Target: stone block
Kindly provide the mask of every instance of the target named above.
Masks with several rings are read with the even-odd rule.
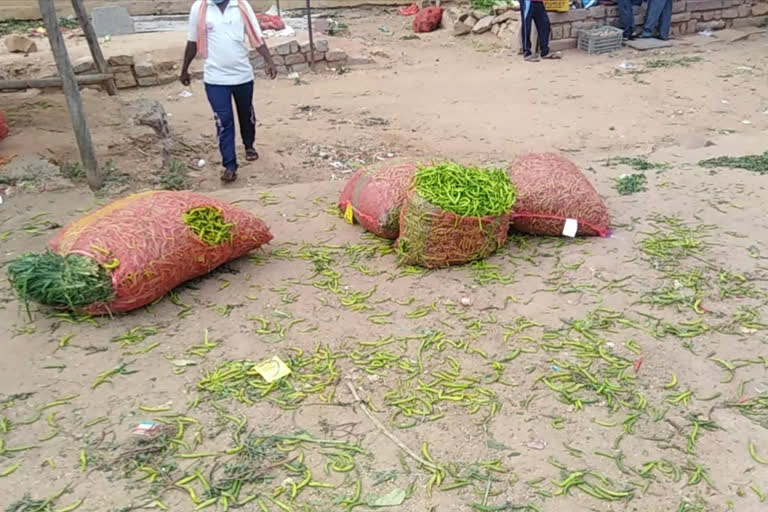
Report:
[[[752,16],[761,16],[768,15],[768,3],[759,3],[753,5],[752,8],[751,12]]]
[[[693,19],[688,21],[687,26],[686,32],[689,34],[694,34],[698,32],[698,20]]]
[[[137,78],[154,76],[156,73],[154,62],[149,54],[145,54],[135,59],[134,66],[134,72]]]
[[[110,66],[134,66],[134,57],[131,55],[125,55],[123,54],[121,55],[110,56],[107,61]]]
[[[607,7],[606,8],[606,16],[609,17],[619,17],[619,10],[617,6],[609,6]]]
[[[583,30],[590,30],[597,27],[599,23],[592,21],[584,21],[580,22],[575,22],[571,24],[571,30],[578,35],[578,31]]]
[[[297,41],[289,41],[290,53],[294,54],[300,52],[300,46]]]
[[[558,24],[560,25],[553,25],[552,27],[551,34],[551,38],[552,40],[556,40],[563,39],[563,24]]]
[[[453,30],[456,21],[453,14],[447,9],[443,11],[440,26],[444,29],[449,30]]]
[[[325,60],[325,57],[326,53],[324,52],[320,52],[316,51],[315,50],[314,55],[311,53],[307,54],[306,58],[308,62],[311,60],[312,56],[315,56],[314,57],[314,61],[316,62]]]
[[[285,64],[284,57],[277,55],[273,55],[272,58],[273,62],[276,66],[283,65]]]
[[[498,36],[499,33],[501,29],[502,25],[494,24],[493,26],[492,24],[491,32],[492,34]]]
[[[750,15],[752,11],[752,6],[749,4],[744,4],[739,6],[738,7],[739,17],[745,17],[750,16]]]
[[[681,13],[686,11],[687,5],[687,4],[686,0],[675,0],[673,3],[673,14]]]
[[[84,56],[73,61],[72,63],[73,71],[77,74],[87,73],[92,71],[96,68],[93,59],[89,56]]]
[[[587,10],[588,17],[592,19],[603,19],[606,15],[606,7],[598,5]]]
[[[564,23],[569,22],[582,21],[587,19],[587,9],[575,9],[567,12],[561,13],[549,13],[550,21],[553,23]]]
[[[110,70],[114,73],[127,73],[131,72],[132,74],[132,67],[130,66],[110,66]]]
[[[571,37],[577,37],[577,33],[572,29],[572,25],[570,24],[563,24],[563,39],[567,39]]]
[[[680,12],[682,13],[673,14],[671,18],[671,23],[686,22],[691,19],[691,13],[689,12]]]
[[[259,56],[257,56],[250,59],[250,62],[252,66],[255,70],[257,70],[265,68],[266,64],[266,62],[263,57]]]
[[[561,51],[576,48],[577,44],[577,38],[571,38],[569,39],[564,39],[556,41],[551,42],[550,47],[550,51]]]
[[[135,77],[131,71],[123,72],[115,72],[114,75],[115,82],[118,89],[123,89],[137,87],[138,83]]]
[[[317,40],[315,43],[315,50],[321,52],[327,52],[329,49],[329,44],[328,40]]]
[[[326,60],[333,63],[342,62],[347,60],[347,53],[342,50],[332,50],[326,53]]]
[[[301,73],[310,71],[310,67],[308,63],[298,63],[291,66],[291,71],[295,72],[299,72]]]
[[[711,20],[713,21],[698,22],[698,30],[702,31],[709,30],[715,31],[724,29],[726,24],[724,20]]]
[[[719,10],[714,10],[710,11],[706,11],[702,12],[702,17],[700,18],[704,21],[710,21],[718,19],[722,18],[721,17],[721,11]]]
[[[758,17],[753,17],[736,19],[732,20],[734,28],[759,27],[765,27],[768,23],[768,16],[760,16]]]
[[[290,42],[286,42],[279,45],[271,49],[272,56],[273,55],[285,56],[291,54],[291,43],[296,41],[292,41]]]
[[[164,73],[157,76],[157,81],[158,85],[164,85],[168,84],[173,83],[179,79],[176,73]],[[200,71],[200,76],[195,78],[200,79],[204,75]]]
[[[481,19],[476,23],[472,29],[473,34],[481,34],[490,31],[493,25],[494,16],[487,16]]]
[[[284,57],[285,63],[287,65],[292,65],[301,63],[306,62],[306,55],[299,53],[294,53],[296,54],[291,54]]]
[[[707,11],[717,9],[721,9],[723,6],[723,0],[687,0],[687,10],[692,12],[701,11]]]
[[[612,26],[616,27],[621,28],[621,22],[619,17],[610,17],[606,18],[606,24]]]
[[[98,37],[133,34],[135,31],[133,20],[126,8],[121,6],[108,6],[106,7],[96,7],[92,9],[91,14],[93,27]]]
[[[140,87],[147,87],[159,85],[158,77],[156,76],[149,76],[137,77],[137,82]]]
[[[19,34],[11,34],[5,38],[4,42],[6,47],[10,53],[22,53],[27,54],[37,52],[37,44],[31,39]]]
[[[725,19],[734,19],[739,17],[739,15],[738,8],[727,8],[729,9],[724,9],[722,12],[722,18]]]

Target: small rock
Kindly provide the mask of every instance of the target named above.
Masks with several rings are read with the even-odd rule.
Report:
[[[462,297],[460,300],[461,305],[465,307],[467,307],[471,306],[471,299],[468,297]]]
[[[135,59],[134,67],[134,71],[137,77],[150,77],[156,74],[155,66],[153,61],[150,55],[146,54],[147,55],[142,55]]]
[[[448,10],[444,10],[442,15],[441,22],[441,28],[448,30],[453,30],[455,25],[454,17]]]
[[[473,16],[470,14],[462,14],[458,19],[459,22],[472,26],[477,23],[478,19]]]
[[[530,442],[525,445],[529,448],[537,450],[543,450],[545,449],[547,445],[546,441],[540,440],[535,440],[537,441]]]
[[[481,19],[476,23],[472,29],[472,32],[476,34],[481,34],[487,32],[491,30],[493,24],[494,16],[487,16]]]
[[[507,11],[495,17],[493,21],[494,24],[501,24],[513,19],[516,15],[516,13],[510,9],[510,10]]]
[[[329,62],[339,62],[347,60],[347,53],[342,50],[331,50],[326,53],[326,60]]]
[[[472,31],[472,25],[468,25],[464,23],[460,22],[454,25],[453,32],[453,36],[462,36],[468,34]]]
[[[496,24],[494,24],[491,30],[492,34],[497,35],[499,34],[501,27],[500,25]]]
[[[507,5],[494,5],[492,9],[493,9],[493,13],[497,16],[511,10],[511,6]]]
[[[73,70],[77,74],[85,73],[94,70],[94,63],[92,57],[87,56],[76,59],[72,64]]]
[[[479,20],[489,16],[490,12],[491,11],[476,10],[472,12],[472,16]]]
[[[12,34],[5,39],[5,45],[10,53],[22,53],[26,54],[33,53],[37,51],[36,43],[32,40],[24,36],[16,34]]]

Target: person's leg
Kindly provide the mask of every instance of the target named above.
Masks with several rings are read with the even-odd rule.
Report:
[[[541,57],[546,58],[550,53],[549,47],[550,31],[550,22],[543,2],[532,2],[532,7],[533,17],[537,31]]]
[[[521,32],[523,55],[525,59],[532,58],[531,43],[530,36],[533,19],[532,11],[531,7],[533,2],[530,0],[522,0],[521,5],[522,14],[521,19]]]
[[[232,105],[232,87],[228,86],[205,84],[206,95],[213,111],[217,129],[217,134],[222,161],[225,170],[221,178],[228,181],[233,181],[238,168],[235,147],[235,128],[234,115]]]
[[[624,38],[630,38],[633,36],[635,29],[634,21],[633,2],[632,0],[618,0],[618,5],[620,21],[623,31]]]
[[[239,85],[233,88],[233,94],[237,111],[241,135],[246,151],[246,157],[249,161],[258,159],[258,154],[254,148],[256,124],[255,112],[253,106],[253,99],[254,81]]]
[[[647,38],[652,38],[659,22],[661,15],[666,3],[666,0],[649,0],[642,37]]]
[[[671,26],[671,20],[673,8],[672,0],[666,0],[661,13],[659,23],[659,38],[665,41],[669,39],[670,30]]]

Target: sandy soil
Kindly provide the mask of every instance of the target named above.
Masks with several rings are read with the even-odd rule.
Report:
[[[730,44],[693,37],[663,55],[629,53],[593,58],[570,51],[562,62],[528,65],[490,39],[460,42],[440,33],[409,42],[397,16],[380,15],[359,20],[355,33],[378,54],[378,66],[337,76],[308,76],[301,86],[287,80],[257,82],[261,161],[244,168],[239,187],[222,189],[217,180],[214,131],[199,82],[184,99],[179,84],[108,98],[90,91],[84,98],[102,162],[110,160],[117,176],[109,194],[147,187],[159,170],[159,147],[148,130],[129,123],[130,103],[141,96],[162,101],[171,116],[178,157],[193,168],[201,157],[211,163],[189,173],[196,187],[238,204],[268,221],[276,239],[263,253],[236,262],[144,310],[116,318],[80,321],[33,308],[31,321],[4,282],[0,291],[0,476],[0,508],[7,510],[129,510],[141,506],[187,511],[214,499],[222,511],[233,473],[246,471],[261,484],[243,486],[239,499],[257,496],[243,510],[336,510],[395,491],[407,491],[407,501],[391,510],[758,511],[768,490],[768,358],[765,313],[768,241],[765,177],[748,171],[700,168],[696,162],[713,156],[763,153],[768,132],[767,37]],[[397,267],[388,245],[370,238],[331,213],[345,176],[360,164],[397,156],[436,156],[481,163],[505,163],[528,150],[564,151],[585,170],[613,213],[614,237],[569,241],[516,237],[486,264],[421,274]],[[53,230],[105,201],[64,180],[34,177],[13,186],[0,211],[3,262],[25,251],[41,251]],[[61,99],[55,94],[0,96],[15,133],[0,146],[3,155],[28,159],[39,153],[60,163],[75,161],[76,152]],[[246,402],[209,392],[199,382],[228,361],[261,361],[275,354],[297,366],[280,388]],[[418,454],[425,442],[432,459],[446,471],[444,481],[429,490],[432,475],[382,434],[353,399],[348,384],[356,387],[389,431]],[[633,170],[605,159],[640,155],[666,166],[646,171],[648,191],[619,197],[613,178]],[[661,260],[642,250],[662,240],[686,239],[692,251]],[[166,435],[142,444],[130,431],[143,419],[167,423]],[[465,387],[462,401],[443,399],[459,381]],[[341,284],[334,293],[321,282],[335,271]],[[625,61],[638,66],[632,73],[618,66]],[[567,392],[555,390],[572,382],[580,385]],[[101,385],[99,375],[120,368]],[[682,56],[701,58],[680,66]],[[389,25],[394,36],[376,30]]]

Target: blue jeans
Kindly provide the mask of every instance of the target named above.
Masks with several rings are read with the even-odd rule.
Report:
[[[672,0],[650,0],[648,5],[645,23],[643,31],[643,37],[653,37],[655,31],[658,26],[659,38],[666,41],[669,37],[673,7]]]
[[[217,129],[217,134],[223,165],[228,170],[236,171],[238,167],[236,154],[235,133],[235,122],[232,102],[233,96],[235,101],[242,140],[247,149],[253,148],[255,138],[255,113],[253,107],[253,97],[254,81],[248,83],[232,86],[205,84],[206,95],[213,111]]]
[[[633,5],[633,0],[618,0],[618,7],[621,26],[624,31],[624,37],[629,37],[633,35],[635,29]]]

